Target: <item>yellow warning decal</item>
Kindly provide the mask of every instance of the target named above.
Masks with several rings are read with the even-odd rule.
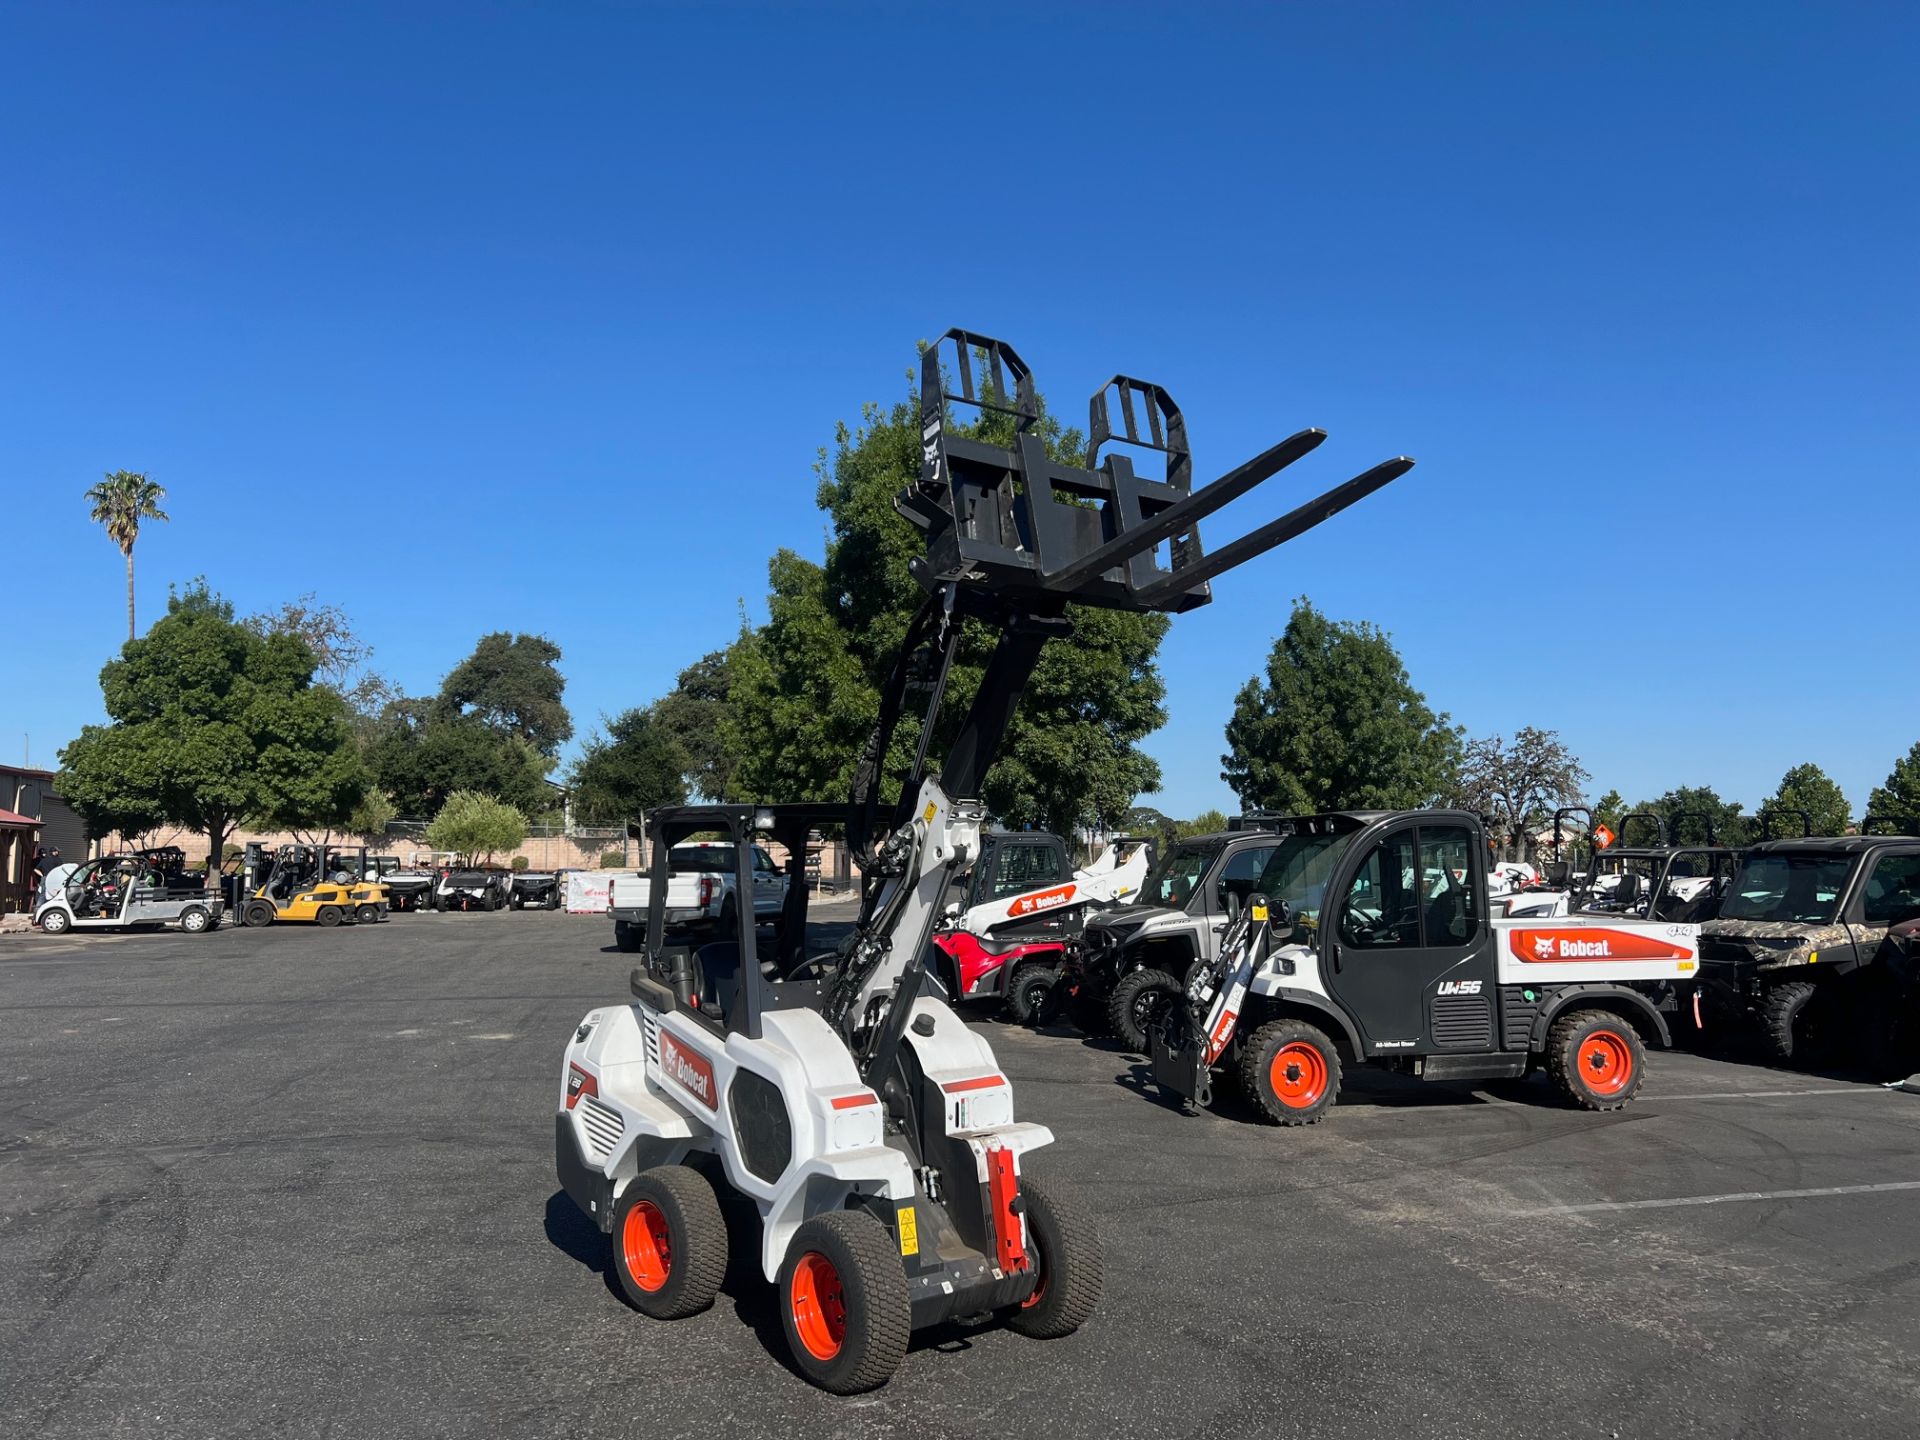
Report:
[[[1251,918],[1255,923],[1266,922],[1268,918],[1268,908],[1263,905],[1252,906]]]
[[[1684,960],[1677,963],[1677,970],[1682,973],[1690,972],[1696,969],[1696,962],[1689,960]]]
[[[930,801],[923,813],[923,822],[928,824],[932,823],[938,811],[937,803]]]
[[[904,1206],[897,1211],[897,1220],[900,1250],[903,1256],[917,1255],[919,1248],[917,1232],[917,1216],[913,1206]]]

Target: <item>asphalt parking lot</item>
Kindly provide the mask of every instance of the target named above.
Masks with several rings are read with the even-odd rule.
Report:
[[[1102,1308],[1078,1336],[1044,1345],[995,1329],[925,1333],[888,1389],[846,1401],[815,1392],[789,1370],[769,1287],[738,1265],[714,1311],[670,1326],[644,1319],[617,1299],[604,1272],[604,1242],[557,1191],[550,1152],[561,1047],[584,1010],[624,996],[628,961],[595,918],[503,913],[399,916],[383,927],[120,937],[0,936],[0,1432],[9,1436],[791,1435],[1080,1436],[1912,1436],[1920,1408],[1920,1098],[1838,1076],[1795,1074],[1686,1055],[1660,1056],[1641,1100],[1611,1117],[1559,1109],[1542,1081],[1470,1089],[1358,1076],[1324,1125],[1296,1132],[1171,1110],[1142,1092],[1140,1059],[1072,1037],[987,1025],[1026,1117],[1052,1125],[1059,1140],[1033,1167],[1074,1184],[1098,1216],[1108,1272]]]

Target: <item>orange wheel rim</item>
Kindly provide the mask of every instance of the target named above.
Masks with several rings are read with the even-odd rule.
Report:
[[[1047,1290],[1047,1273],[1043,1263],[1040,1268],[1038,1281],[1031,1295],[1020,1303],[1020,1308],[1024,1310],[1032,1308],[1040,1303],[1045,1297]]]
[[[1599,1030],[1589,1035],[1580,1044],[1578,1058],[1579,1072],[1588,1088],[1599,1095],[1614,1095],[1625,1089],[1633,1076],[1633,1060],[1631,1048],[1623,1036],[1613,1030]]]
[[[1317,1047],[1303,1042],[1289,1042],[1277,1051],[1270,1065],[1269,1082],[1282,1105],[1295,1109],[1308,1108],[1319,1102],[1327,1090],[1328,1068],[1324,1057]]]
[[[671,1250],[668,1224],[662,1211],[650,1201],[640,1200],[627,1212],[622,1229],[622,1249],[626,1269],[636,1285],[646,1292],[658,1292],[667,1282],[671,1269]]]
[[[792,1277],[789,1300],[795,1330],[808,1353],[818,1361],[831,1361],[841,1352],[846,1330],[846,1310],[841,1283],[833,1263],[819,1252],[806,1252],[797,1264]]]

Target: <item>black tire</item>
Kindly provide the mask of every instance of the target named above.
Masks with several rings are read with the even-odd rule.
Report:
[[[357,923],[374,924],[380,922],[381,916],[378,906],[372,903],[368,903],[358,906],[356,913]]]
[[[1147,1053],[1150,1033],[1181,993],[1179,981],[1165,971],[1144,967],[1124,977],[1114,989],[1108,999],[1106,1017],[1110,1032],[1136,1053]]]
[[[1342,1083],[1342,1068],[1338,1050],[1331,1038],[1314,1024],[1295,1018],[1281,1018],[1266,1023],[1244,1039],[1236,1068],[1238,1086],[1267,1120],[1283,1126],[1296,1127],[1317,1123],[1336,1102]]]
[[[881,1386],[893,1375],[906,1353],[912,1326],[906,1274],[891,1234],[879,1220],[867,1212],[844,1210],[823,1214],[801,1224],[790,1243],[779,1274],[779,1313],[796,1366],[809,1381],[834,1394],[854,1394]]]
[[[179,916],[179,923],[182,931],[189,934],[203,934],[212,928],[212,913],[203,907],[195,905],[184,908]]]
[[[614,926],[616,947],[623,953],[636,953],[643,949],[644,933],[640,928],[625,921],[616,921]]]
[[[1769,985],[1757,1006],[1763,1047],[1768,1058],[1775,1061],[1809,1063],[1825,1058],[1832,1048],[1826,1041],[1824,1033],[1831,1008],[1814,982],[1809,980],[1788,980]]]
[[[560,892],[557,886],[549,896],[544,906],[548,911],[554,911],[560,909]]]
[[[1074,1198],[1030,1177],[1022,1176],[1019,1186],[1034,1262],[1040,1274],[1039,1286],[1027,1302],[1007,1312],[1007,1325],[1015,1332],[1035,1339],[1055,1339],[1071,1334],[1087,1321],[1100,1297],[1103,1285],[1103,1268],[1097,1236],[1090,1218]]]
[[[323,905],[317,911],[314,918],[316,924],[323,928],[331,928],[340,925],[344,918],[342,910],[336,905]]]
[[[1621,1109],[1635,1096],[1644,1081],[1645,1051],[1634,1025],[1620,1016],[1600,1009],[1576,1010],[1555,1020],[1548,1034],[1545,1066],[1555,1087],[1569,1103],[1583,1109],[1602,1112]]]
[[[623,1191],[615,1209],[612,1234],[613,1270],[624,1296],[643,1313],[662,1320],[681,1319],[708,1309],[718,1294],[728,1260],[727,1230],[712,1184],[702,1173],[687,1166],[667,1165],[641,1172]]]
[[[41,928],[43,933],[57,935],[66,933],[72,926],[72,917],[62,909],[49,910],[41,919]]]
[[[736,934],[738,927],[738,911],[734,898],[728,897],[724,903],[718,921],[718,935],[723,940]]]
[[[1049,1011],[1053,992],[1060,979],[1060,965],[1026,961],[1017,965],[1009,980],[1006,1003],[1011,1016],[1017,1023],[1029,1026],[1039,1024]]]
[[[243,913],[243,924],[249,927],[272,925],[277,917],[277,911],[271,903],[262,899],[256,899],[247,903]]]

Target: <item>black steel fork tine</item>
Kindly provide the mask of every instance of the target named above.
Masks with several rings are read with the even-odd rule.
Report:
[[[1126,530],[1070,564],[1043,577],[1048,589],[1071,591],[1088,580],[1178,534],[1309,453],[1327,438],[1327,432],[1309,427],[1193,492],[1151,519]]]
[[[1135,592],[1134,600],[1145,607],[1156,607],[1205,582],[1309,530],[1408,472],[1416,462],[1404,456],[1384,462],[1167,577]]]

